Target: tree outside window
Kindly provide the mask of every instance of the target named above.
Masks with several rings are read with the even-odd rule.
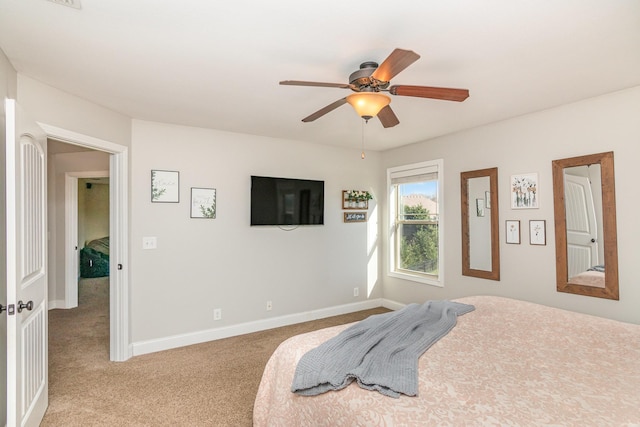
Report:
[[[404,220],[399,230],[400,242],[400,268],[430,274],[438,275],[438,224],[436,215],[431,215],[429,211],[421,205],[415,206],[404,206]]]
[[[442,181],[438,178],[442,172],[442,160],[437,160],[388,169],[388,174],[390,193],[392,197],[390,205],[393,235],[391,242],[390,274],[394,276],[439,286],[443,286],[442,264],[442,225],[440,220],[442,213],[442,202],[441,195]]]

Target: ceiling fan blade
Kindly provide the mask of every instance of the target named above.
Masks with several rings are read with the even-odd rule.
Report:
[[[378,80],[387,82],[414,62],[420,58],[420,56],[411,50],[395,49],[378,67],[372,74],[372,77]]]
[[[466,89],[444,88],[436,87],[416,86],[400,85],[390,86],[389,91],[392,95],[409,96],[461,102],[469,97],[469,91]]]
[[[288,80],[280,81],[279,84],[282,85],[306,86],[323,87],[347,88],[348,90],[352,86],[348,84],[338,83],[332,83],[316,82],[306,81]]]
[[[387,105],[379,112],[377,116],[381,122],[384,128],[388,128],[393,127],[399,124],[399,120],[389,105]]]
[[[345,97],[334,102],[330,104],[310,115],[301,120],[304,122],[310,122],[315,120],[341,106],[347,102]]]

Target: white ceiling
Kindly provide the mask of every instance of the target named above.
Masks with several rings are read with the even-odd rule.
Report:
[[[422,57],[392,80],[392,84],[469,88],[470,96],[464,103],[396,96],[390,102],[401,124],[385,130],[376,118],[363,129],[367,149],[382,150],[635,86],[640,85],[640,0],[417,0],[350,2],[334,0],[215,1],[207,0],[82,0],[80,10],[43,0],[0,0],[0,46],[19,73],[134,118],[356,148],[362,144],[362,121],[348,104],[311,123],[301,123],[301,119],[349,93],[348,89],[282,86],[277,82],[288,79],[348,83],[348,76],[367,60],[381,63],[394,48],[411,49]]]

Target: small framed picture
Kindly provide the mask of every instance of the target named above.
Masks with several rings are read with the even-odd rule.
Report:
[[[369,191],[363,190],[342,190],[342,197],[343,209],[368,209],[368,202],[372,197]]]
[[[179,203],[179,172],[175,171],[155,170],[151,170],[151,202],[156,203]]]
[[[530,245],[546,245],[546,224],[545,220],[529,220]]]
[[[485,215],[485,199],[481,198],[477,198],[479,199],[476,199],[476,212],[478,217],[484,217]]]
[[[358,222],[365,222],[367,217],[367,212],[345,212],[344,215],[344,221],[345,223]]]
[[[210,188],[195,188],[191,187],[191,218],[201,218],[216,219],[216,189]]]
[[[529,174],[512,175],[510,191],[511,195],[511,209],[532,209],[539,208],[538,199],[539,201],[539,194],[538,173],[527,173]]]
[[[506,220],[505,225],[506,223],[506,244],[521,244],[520,220]]]

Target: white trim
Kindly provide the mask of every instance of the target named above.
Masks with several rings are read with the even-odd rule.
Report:
[[[124,150],[120,153],[111,156],[110,169],[110,229],[117,238],[110,240],[110,360],[115,361],[125,361],[133,355],[133,349],[130,342],[129,325],[130,320],[129,303],[129,240],[128,175],[128,151]],[[123,269],[119,269],[117,265],[122,265]]]
[[[65,289],[64,308],[70,309],[78,306],[78,249],[77,245],[78,235],[78,229],[77,225],[78,221],[77,211],[78,207],[77,201],[78,193],[78,178],[71,176],[67,173],[65,176],[65,272]]]
[[[130,343],[129,325],[130,321],[129,308],[129,263],[128,190],[128,147],[108,141],[85,135],[43,123],[37,123],[46,132],[48,137],[62,142],[86,147],[110,153],[110,236],[110,361],[124,361],[132,357],[132,347]],[[122,265],[123,269],[118,271],[118,265]]]
[[[6,230],[6,259],[7,269],[6,273],[7,293],[6,297],[8,302],[17,300],[17,296],[15,293],[15,286],[8,285],[17,282],[17,249],[16,234],[11,230],[15,230],[17,226],[17,219],[15,209],[17,198],[16,156],[16,100],[5,98],[6,148],[5,159],[5,195],[6,203],[5,208]],[[8,321],[12,318],[7,315]]]
[[[367,301],[331,307],[256,321],[196,332],[137,342],[133,343],[133,355],[136,356],[196,344],[280,327],[354,312],[383,306],[388,308],[404,306],[391,300],[387,302],[382,299],[372,299]]]
[[[64,300],[48,300],[48,310],[59,309],[65,309],[66,301]]]
[[[407,305],[406,304],[391,300],[383,299],[382,302],[383,300],[382,306],[388,309],[395,311],[399,310],[405,307]]]
[[[5,195],[6,247],[5,251],[6,265],[6,304],[17,301],[17,245],[16,236],[17,218],[15,206],[17,201],[16,152],[16,100],[5,98],[5,121],[6,125],[5,160]],[[18,399],[16,386],[18,379],[18,353],[17,323],[18,315],[10,316],[6,313],[6,326],[7,330],[6,345],[7,352],[6,381],[5,387],[6,405],[6,426],[17,425],[20,421],[16,412],[18,405]]]
[[[112,153],[119,153],[127,150],[128,147],[108,141],[82,134],[47,124],[38,122],[37,124],[44,130],[48,137],[55,139],[59,141],[76,145],[97,149],[97,150]]]
[[[406,273],[395,271],[389,271],[388,276],[420,283],[427,284],[432,286],[441,287],[445,287],[441,280],[432,279],[427,276],[422,276],[422,275]],[[439,277],[443,276],[440,273]]]

